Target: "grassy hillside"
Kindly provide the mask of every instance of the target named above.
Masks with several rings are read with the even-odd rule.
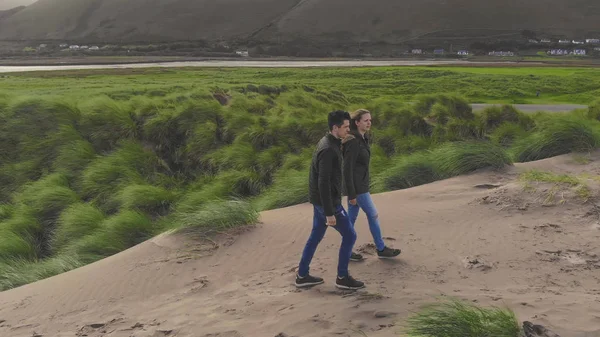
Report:
[[[99,39],[107,41],[217,39],[248,41],[252,39],[276,41],[300,39],[331,40],[341,43],[356,42],[399,42],[418,36],[434,34],[450,39],[460,36],[488,37],[517,36],[525,29],[561,35],[572,36],[599,31],[596,23],[600,17],[600,5],[591,0],[558,0],[502,1],[488,2],[469,0],[407,0],[403,1],[379,0],[375,2],[328,0],[307,1],[303,0],[223,0],[219,1],[199,0],[163,0],[150,3],[145,0],[130,0],[126,2],[114,0],[41,0],[26,9],[0,22],[0,39]]]
[[[378,192],[411,187],[487,167],[500,168],[517,161],[535,160],[573,151],[583,151],[595,148],[600,144],[600,124],[596,104],[587,111],[568,114],[545,114],[525,115],[508,106],[493,108],[474,115],[466,99],[449,95],[415,96],[413,105],[390,94],[377,98],[380,89],[363,84],[356,97],[332,88],[326,90],[305,85],[272,85],[278,81],[284,84],[283,70],[254,70],[256,85],[234,84],[236,77],[251,73],[224,71],[223,78],[228,78],[230,87],[202,86],[185,88],[186,80],[179,81],[184,86],[171,92],[140,84],[129,88],[118,84],[121,78],[113,77],[109,95],[99,94],[95,77],[78,79],[78,89],[69,96],[60,95],[65,78],[53,77],[42,80],[31,75],[7,79],[13,91],[0,97],[0,289],[7,289],[69,270],[119,252],[166,230],[188,228],[204,233],[256,222],[259,211],[307,202],[307,172],[313,145],[326,133],[326,113],[333,109],[351,109],[365,107],[374,111],[373,191]],[[347,73],[346,81],[354,75],[367,76],[361,68]],[[24,96],[24,83],[40,94]],[[326,87],[332,79],[322,79],[321,87]],[[147,78],[139,75],[130,82]],[[492,90],[482,84],[480,90]]]

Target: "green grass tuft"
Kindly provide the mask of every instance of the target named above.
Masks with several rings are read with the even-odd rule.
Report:
[[[97,229],[84,237],[68,245],[63,252],[68,255],[74,254],[80,257],[84,262],[88,263],[120,252],[146,240],[157,234],[157,227],[153,223],[149,217],[140,212],[132,210],[124,210],[113,216],[106,219],[99,225]]]
[[[54,252],[60,251],[61,249],[69,244],[74,242],[99,228],[105,217],[102,211],[90,204],[81,202],[72,205],[64,211],[63,211],[58,220],[56,229],[53,236],[52,243],[52,247]]]
[[[406,332],[408,336],[415,337],[521,337],[521,332],[519,322],[514,312],[508,309],[494,307],[490,308],[483,308],[467,302],[454,299],[450,299],[444,303],[437,303],[425,306],[418,312],[407,319],[407,325]]]
[[[518,162],[525,162],[543,159],[573,152],[586,152],[597,148],[600,144],[600,122],[582,118],[572,115],[546,117],[542,120],[528,137],[517,140],[511,149],[514,160]]]
[[[20,259],[11,259],[0,262],[0,291],[2,291],[17,287],[60,274],[77,268],[85,264],[75,256],[60,255],[41,261],[37,261],[33,262],[28,260]]]
[[[480,141],[482,142],[458,142],[445,144],[435,149],[430,152],[430,159],[435,165],[440,176],[444,178],[452,177],[468,173],[485,168],[501,169],[508,165],[512,165],[511,157],[500,147],[489,142]]]
[[[523,183],[526,190],[535,190],[535,188],[529,184],[534,182],[541,183],[549,183],[554,185],[551,188],[543,193],[546,193],[545,203],[549,203],[553,201],[560,188],[564,186],[571,188],[572,192],[584,202],[586,202],[593,197],[593,193],[585,181],[585,177],[580,177],[563,174],[557,174],[550,172],[535,170],[529,170],[520,174],[519,179]],[[563,194],[561,201],[561,203],[566,201]]]
[[[431,160],[430,154],[425,152],[421,152],[407,156],[395,158],[391,167],[376,176],[373,180],[373,193],[409,188],[433,182],[440,178],[436,165]]]
[[[133,184],[135,185],[129,185],[118,193],[117,198],[122,208],[127,209],[134,209],[154,214],[166,214],[168,211],[171,204],[175,199],[176,195],[170,191],[164,188],[158,186]]]
[[[223,231],[237,227],[255,224],[259,218],[259,213],[249,202],[242,200],[223,200],[221,201],[214,201],[203,205],[194,210],[190,210],[186,212],[178,212],[174,214],[168,225],[170,229],[181,230],[191,230],[201,232],[214,232]]]
[[[276,175],[273,184],[253,202],[255,206],[260,211],[286,207],[303,203],[308,202],[308,170],[297,170],[292,169],[284,171],[279,171]]]

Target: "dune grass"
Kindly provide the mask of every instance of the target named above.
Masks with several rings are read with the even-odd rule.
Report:
[[[450,299],[442,302],[430,304],[423,307],[419,311],[408,318],[406,322],[406,335],[410,337],[493,337],[522,337],[521,328],[518,320],[514,312],[507,308],[500,308],[496,307],[486,308],[464,301],[456,299]]]
[[[586,181],[587,180],[585,176],[576,176],[564,174],[557,174],[550,172],[535,170],[529,170],[520,174],[519,179],[523,184],[526,190],[535,191],[535,187],[531,184],[540,183],[547,183],[552,184],[552,187],[544,192],[546,196],[544,202],[549,203],[554,201],[557,193],[564,187],[568,188],[578,197],[584,202],[586,202],[593,197],[592,192]],[[566,201],[562,195],[561,203]]]
[[[436,95],[418,92],[394,98],[392,86],[341,91],[318,72],[319,85],[293,83],[275,78],[256,85],[251,84],[276,73],[247,70],[255,76],[250,82],[231,80],[227,86],[220,86],[218,77],[210,87],[186,85],[166,88],[149,83],[141,90],[114,87],[100,92],[89,89],[87,96],[69,95],[30,96],[7,94],[0,97],[0,264],[11,276],[0,284],[3,289],[74,268],[120,252],[164,231],[187,230],[206,234],[258,223],[260,211],[290,206],[308,201],[308,172],[314,146],[327,132],[326,115],[330,110],[366,107],[373,112],[371,177],[373,193],[413,187],[483,169],[500,169],[515,162],[539,159],[573,151],[588,151],[598,146],[599,121],[594,110],[557,116],[544,113],[526,115],[507,105],[473,113],[467,98],[447,93]],[[451,70],[421,70],[409,74],[425,74],[438,83],[455,75]],[[357,78],[375,76],[363,70],[351,70]],[[56,93],[61,91],[61,78],[46,79],[57,84]],[[324,71],[339,80],[342,72]],[[19,81],[31,75],[12,78],[17,88]],[[223,70],[223,74],[238,76],[235,72]],[[101,76],[82,80],[95,82]]]
[[[573,114],[566,115],[546,116],[539,119],[538,123],[533,131],[529,136],[522,138],[515,142],[511,150],[512,155],[515,161],[524,162],[537,160],[572,152],[581,152],[590,151],[596,149],[600,143],[600,122],[593,120],[583,118]]]

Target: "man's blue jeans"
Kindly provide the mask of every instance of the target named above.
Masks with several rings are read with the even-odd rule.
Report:
[[[378,214],[377,210],[372,200],[369,192],[357,195],[356,199],[357,205],[351,205],[348,201],[348,212],[353,228],[361,208],[365,212],[368,221],[369,227],[377,249],[381,251],[386,247],[383,240],[379,223]]]
[[[341,234],[342,240],[339,252],[338,267],[338,277],[344,277],[348,275],[348,266],[354,244],[356,240],[357,236],[351,223],[347,213],[342,205],[338,205],[335,212],[336,222],[336,226],[331,226]],[[309,274],[309,267],[318,245],[324,236],[328,227],[326,217],[323,208],[320,206],[313,205],[314,210],[313,221],[313,228],[304,248],[299,266],[298,275],[304,277]]]

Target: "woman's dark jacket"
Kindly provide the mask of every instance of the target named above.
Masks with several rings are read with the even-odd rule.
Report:
[[[342,142],[343,156],[344,191],[350,200],[355,199],[357,195],[369,192],[370,182],[370,175],[369,168],[371,151],[369,141],[366,135],[364,137],[357,131],[351,131]]]

